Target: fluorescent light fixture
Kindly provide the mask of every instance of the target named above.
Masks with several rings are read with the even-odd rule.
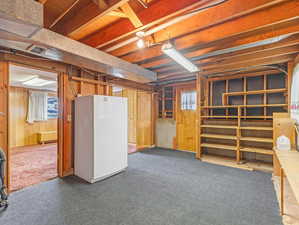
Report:
[[[162,45],[162,51],[171,58],[186,69],[190,72],[198,72],[199,70],[197,66],[195,65],[188,59],[175,49],[174,46],[169,43]]]
[[[39,87],[54,83],[57,82],[52,80],[47,80],[36,77],[35,77],[32,79],[28,80],[24,82],[23,81],[23,85],[30,86],[34,86]]]

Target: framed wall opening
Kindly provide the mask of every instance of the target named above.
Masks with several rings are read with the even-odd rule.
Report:
[[[9,63],[8,68],[9,77],[8,102],[8,181],[8,188],[10,192],[19,190],[23,188],[53,179],[59,176],[59,144],[58,136],[59,104],[58,87],[59,75],[57,72],[21,65],[22,64]]]

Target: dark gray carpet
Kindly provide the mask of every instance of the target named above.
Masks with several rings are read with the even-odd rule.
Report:
[[[195,160],[193,154],[168,150],[157,149],[129,155],[129,167],[127,171],[104,181],[92,185],[85,183],[74,177],[53,180],[45,183],[24,189],[11,195],[9,200],[10,206],[5,212],[0,213],[0,225],[7,225],[282,225],[278,207],[271,179],[271,174],[259,172],[251,172],[204,163]]]

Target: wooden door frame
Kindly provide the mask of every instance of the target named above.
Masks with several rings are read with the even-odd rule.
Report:
[[[10,84],[9,86],[10,78],[10,65],[14,65],[23,67],[28,68],[44,71],[55,73],[57,74],[57,85],[58,89],[57,91],[59,114],[57,121],[57,131],[58,135],[57,144],[57,173],[59,178],[63,177],[63,144],[62,146],[63,140],[63,117],[61,117],[63,109],[64,108],[62,104],[63,102],[63,96],[61,91],[61,73],[56,71],[38,67],[38,66],[24,64],[15,62],[5,61],[0,61],[2,62],[6,62],[7,64],[8,81],[7,106],[7,114],[8,112],[7,119],[7,144],[7,157],[6,174],[7,184],[8,194],[10,191],[10,154],[11,152],[9,139],[10,141],[9,130],[10,130],[9,123],[10,106],[9,104]]]

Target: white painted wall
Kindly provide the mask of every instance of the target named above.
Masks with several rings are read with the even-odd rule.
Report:
[[[176,121],[172,119],[157,119],[156,122],[156,145],[157,147],[173,149],[173,139],[176,135]]]

